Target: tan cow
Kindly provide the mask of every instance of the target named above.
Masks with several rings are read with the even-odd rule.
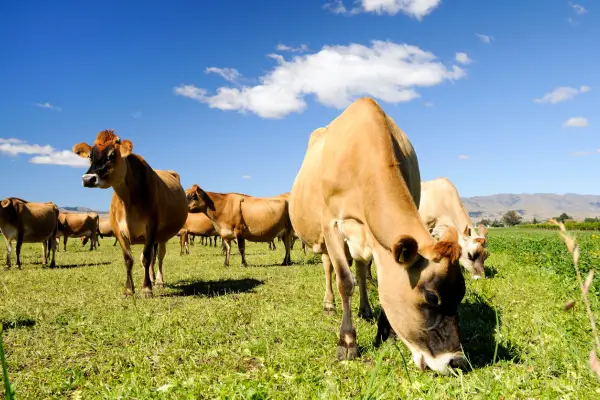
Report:
[[[19,198],[13,197],[3,199],[0,203],[0,228],[7,246],[6,269],[11,268],[11,263],[12,241],[16,239],[16,261],[18,269],[22,268],[20,256],[22,243],[43,243],[43,264],[47,266],[47,260],[48,252],[52,251],[51,260],[49,267],[53,268],[55,264],[56,243],[55,239],[58,226],[58,219],[59,211],[57,206],[51,202],[41,203],[29,202]]]
[[[226,255],[224,265],[229,265],[231,247],[230,242],[237,239],[238,246],[242,259],[242,265],[247,266],[245,255],[245,240],[256,242],[271,242],[280,232],[285,231],[285,256],[281,265],[291,265],[290,251],[291,235],[291,225],[289,217],[287,200],[278,196],[267,198],[254,197],[243,194],[206,192],[195,184],[186,193],[188,200],[189,211],[193,213],[205,213],[211,220],[224,245]]]
[[[373,99],[363,97],[352,104],[325,128],[320,128],[311,134],[306,154],[291,191],[290,202],[290,215],[294,231],[316,252],[322,254],[326,277],[331,275],[331,265],[335,269],[343,313],[338,350],[339,360],[357,357],[356,332],[352,322],[351,301],[354,285],[349,259],[355,260],[363,313],[370,310],[366,299],[365,266],[370,259],[374,259],[377,269],[379,299],[393,329],[412,352],[414,361],[420,369],[430,368],[444,374],[449,373],[449,367],[462,365],[465,360],[460,345],[457,309],[465,293],[465,282],[458,263],[460,249],[456,230],[450,226],[440,241],[436,242],[420,218],[417,206],[420,194],[420,176],[417,158],[410,141]],[[325,309],[333,308],[333,297],[330,286],[326,282]]]
[[[90,251],[96,248],[97,241],[97,234],[99,222],[99,215],[95,212],[81,213],[59,212],[59,223],[57,235],[57,238],[63,237],[64,251],[67,251],[67,241],[69,237],[90,237]]]
[[[162,270],[163,259],[166,253],[166,242],[177,234],[186,221],[188,210],[185,192],[180,183],[180,176],[173,171],[154,170],[142,157],[132,152],[133,144],[128,140],[121,140],[111,129],[99,132],[93,146],[83,143],[76,144],[72,149],[77,155],[89,159],[91,164],[89,169],[82,177],[82,183],[84,187],[105,189],[110,187],[114,189],[109,215],[113,231],[121,246],[126,267],[125,296],[134,295],[132,272],[134,261],[130,245],[145,244],[140,259],[145,271],[142,286],[142,295],[151,296],[153,283],[160,287],[165,285]],[[155,280],[152,263],[158,250],[158,273]]]
[[[432,233],[437,236],[448,226],[453,226],[459,233],[459,240],[462,250],[460,262],[466,270],[470,272],[473,279],[485,278],[484,262],[488,256],[486,236],[488,231],[484,225],[479,225],[478,233],[473,225],[455,187],[449,179],[443,177],[421,183],[421,201],[418,209],[421,217]]]
[[[181,251],[181,255],[183,255],[184,249],[185,246],[186,254],[189,254],[189,235],[193,234],[197,236],[207,237],[211,237],[211,246],[212,244],[212,237],[216,235],[216,231],[212,222],[205,213],[193,213],[189,212],[186,222],[180,233],[185,230],[186,236],[185,240],[180,240]]]

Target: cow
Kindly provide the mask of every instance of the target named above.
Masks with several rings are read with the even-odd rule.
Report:
[[[245,241],[260,242],[271,242],[280,232],[285,231],[285,256],[281,265],[291,265],[290,251],[291,235],[291,225],[289,217],[287,200],[278,196],[267,198],[259,198],[237,193],[226,193],[206,192],[195,183],[191,188],[186,190],[190,213],[205,213],[211,220],[225,247],[225,256],[224,267],[229,265],[231,247],[230,242],[236,239],[242,260],[242,266],[247,266],[245,255]]]
[[[57,238],[63,236],[64,250],[65,252],[67,249],[67,243],[68,237],[80,237],[82,236],[91,238],[90,245],[90,251],[96,248],[99,217],[96,212],[80,213],[59,212],[59,214],[59,223],[57,235]]]
[[[16,240],[16,263],[18,268],[22,269],[20,254],[23,243],[42,243],[43,247],[43,265],[47,265],[48,252],[52,252],[49,268],[55,268],[55,261],[56,243],[55,239],[58,227],[58,219],[59,211],[57,206],[51,202],[41,203],[31,202],[15,197],[10,197],[3,199],[0,203],[0,226],[7,248],[6,265],[6,269],[11,269],[11,263],[12,241]]]
[[[132,275],[134,260],[130,245],[139,244],[144,245],[140,259],[145,272],[142,284],[142,296],[152,296],[152,284],[164,288],[164,279],[162,270],[163,262],[166,252],[166,242],[177,234],[184,224],[188,214],[188,208],[185,192],[180,182],[180,175],[174,171],[153,169],[140,155],[132,153],[133,143],[129,140],[123,140],[111,130],[105,130],[98,133],[92,146],[84,142],[74,145],[73,152],[79,156],[90,160],[90,167],[82,177],[82,187],[106,189],[112,187],[114,191],[111,202],[109,216],[113,231],[121,247],[126,268],[126,277],[124,294],[127,298],[135,293]],[[158,274],[154,278],[154,267],[150,275],[150,267],[158,251]]]
[[[179,236],[180,248],[180,255],[189,254],[189,232],[185,226],[179,231],[179,232],[177,236]],[[190,214],[188,214],[188,218]]]
[[[188,236],[192,234],[199,236],[210,238],[212,247],[212,237],[216,235],[216,231],[211,220],[203,213],[189,213],[186,222],[184,226],[180,232],[185,230],[187,237],[186,235],[185,241],[180,241],[181,249],[181,255],[183,255],[184,246],[186,246],[186,251],[189,255],[189,247],[187,247],[189,241]],[[216,238],[215,240],[215,246],[216,244]]]
[[[101,217],[99,220],[97,235],[101,238],[108,237],[115,237],[110,223],[110,219],[108,218]],[[87,242],[90,237],[82,238],[82,246],[84,246]],[[118,242],[118,240],[115,238],[113,245],[115,247]],[[98,247],[100,244],[99,240],[97,240]]]
[[[453,183],[445,177],[441,177],[421,183],[421,198],[419,209],[421,217],[434,236],[439,236],[447,226],[453,226],[459,233],[459,240],[462,250],[460,261],[462,265],[470,274],[473,279],[485,278],[484,263],[489,254],[487,247],[487,228],[480,224],[476,231],[461,200],[457,190]]]
[[[371,314],[366,292],[365,265],[373,258],[377,267],[378,291],[383,315],[388,317],[391,326],[412,353],[415,364],[421,371],[427,367],[446,375],[452,367],[463,366],[466,360],[461,350],[457,314],[457,309],[465,294],[465,282],[458,263],[461,251],[456,230],[450,226],[438,242],[433,238],[419,216],[420,175],[417,157],[407,137],[372,98],[361,98],[354,102],[326,127],[317,129],[311,134],[304,159],[293,185],[290,196],[290,216],[294,230],[313,252],[322,254],[326,279],[325,310],[335,309],[330,281],[332,265],[335,270],[343,313],[337,352],[339,361],[357,357],[356,331],[352,322],[351,299],[354,288],[354,281],[350,267],[351,259],[355,262],[362,314]]]

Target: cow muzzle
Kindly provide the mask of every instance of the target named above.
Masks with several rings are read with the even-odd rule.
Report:
[[[97,174],[84,174],[82,177],[82,183],[83,187],[94,188],[99,186],[100,182],[100,180]]]

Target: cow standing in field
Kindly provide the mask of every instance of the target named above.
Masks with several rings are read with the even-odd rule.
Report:
[[[16,240],[16,264],[20,270],[22,266],[20,257],[21,249],[23,243],[42,243],[43,247],[43,264],[47,266],[47,260],[48,252],[52,253],[49,267],[53,268],[55,264],[56,243],[55,239],[58,227],[58,219],[59,211],[57,206],[53,202],[40,203],[30,202],[14,197],[4,198],[0,203],[0,228],[7,246],[6,269],[11,268],[11,263],[12,241]]]
[[[242,265],[247,266],[245,255],[245,241],[260,242],[270,242],[280,233],[285,231],[285,256],[281,265],[291,265],[290,251],[291,235],[291,226],[289,218],[287,200],[278,196],[267,198],[259,198],[237,193],[226,193],[205,192],[198,185],[194,185],[186,191],[188,201],[189,211],[193,213],[201,212],[206,214],[211,220],[225,247],[226,255],[224,265],[229,266],[231,240],[237,240],[238,246],[242,259]]]
[[[59,225],[57,234],[57,238],[63,236],[64,250],[65,252],[67,249],[67,243],[68,237],[90,237],[90,251],[96,248],[99,217],[96,212],[82,213],[75,213],[59,212]]]
[[[433,238],[419,216],[417,205],[420,197],[420,175],[417,157],[408,138],[373,99],[365,98],[356,101],[325,128],[320,128],[311,134],[306,154],[291,191],[290,200],[290,216],[294,230],[316,253],[321,253],[326,277],[325,310],[335,309],[331,283],[331,268],[335,269],[343,313],[337,353],[340,360],[357,357],[356,332],[352,322],[351,301],[354,285],[349,261],[355,260],[360,296],[360,313],[367,316],[372,313],[367,298],[365,276],[366,264],[373,258],[377,267],[378,289],[381,306],[394,330],[412,352],[415,364],[421,369],[429,368],[444,374],[449,373],[449,367],[463,365],[465,361],[460,345],[457,309],[465,294],[465,282],[457,261],[461,252],[456,230],[450,226],[439,242]]]
[[[114,191],[111,203],[109,216],[113,231],[121,246],[126,268],[125,296],[134,295],[134,286],[132,276],[132,269],[134,261],[130,245],[145,244],[141,256],[141,263],[144,268],[144,278],[142,284],[142,295],[151,296],[153,283],[160,287],[164,286],[164,279],[162,270],[163,262],[166,252],[166,242],[177,234],[186,221],[188,210],[185,192],[180,183],[180,176],[173,171],[154,170],[141,156],[132,153],[133,143],[128,140],[121,140],[111,129],[99,132],[92,147],[84,142],[73,146],[74,153],[90,160],[90,168],[82,177],[83,187],[104,189],[112,187]],[[158,251],[158,275],[154,277],[153,259]]]
[[[423,220],[435,237],[439,236],[447,226],[453,226],[459,233],[459,240],[462,250],[460,262],[471,275],[473,279],[485,278],[484,263],[488,255],[486,235],[488,229],[480,224],[477,232],[474,227],[455,187],[448,178],[439,178],[421,183],[421,199],[419,207],[419,212]]]
[[[206,237],[211,239],[211,246],[212,244],[212,237],[217,233],[212,222],[205,213],[189,213],[185,224],[180,233],[185,230],[186,236],[185,240],[180,241],[181,251],[181,255],[183,255],[185,246],[186,254],[189,254],[189,249],[188,245],[189,241],[188,237],[192,234],[199,236]],[[216,245],[216,238],[215,243]]]
[[[112,227],[110,223],[110,219],[101,217],[99,220],[97,235],[101,238],[108,237],[115,237]],[[85,245],[90,237],[86,237],[82,239],[82,246],[86,246]],[[113,245],[114,247],[118,242],[118,240],[115,238]],[[100,244],[99,240],[97,240],[98,247]]]

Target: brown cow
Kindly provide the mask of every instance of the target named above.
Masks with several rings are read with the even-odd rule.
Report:
[[[465,282],[457,261],[461,252],[456,231],[451,226],[437,243],[420,218],[417,206],[420,194],[420,176],[417,157],[409,140],[372,98],[362,98],[353,103],[325,128],[321,128],[312,133],[304,160],[291,190],[290,203],[290,216],[294,229],[313,251],[322,254],[326,277],[330,276],[331,264],[335,269],[343,313],[338,350],[338,359],[354,359],[357,355],[356,332],[352,323],[351,302],[354,285],[349,259],[355,260],[363,313],[371,310],[366,299],[365,264],[373,258],[377,267],[378,289],[381,306],[394,330],[412,352],[414,361],[421,370],[427,367],[447,375],[450,367],[463,365],[465,361],[460,345],[457,309],[465,293]],[[325,309],[333,308],[333,297],[330,286],[326,284]]]
[[[80,237],[82,236],[91,238],[90,245],[90,251],[96,248],[99,217],[97,212],[79,213],[59,212],[59,223],[57,235],[57,238],[63,237],[64,251],[67,251],[67,243],[68,237]]]
[[[177,234],[186,221],[188,210],[185,192],[180,183],[180,176],[173,171],[154,170],[142,157],[132,152],[133,143],[128,140],[121,140],[111,129],[99,132],[93,146],[83,143],[76,144],[72,150],[81,157],[89,158],[91,165],[88,171],[82,177],[83,187],[106,189],[112,187],[114,190],[109,213],[112,229],[121,246],[126,267],[125,296],[134,295],[134,286],[132,276],[132,269],[134,261],[130,245],[145,244],[140,259],[145,271],[142,286],[142,295],[151,296],[153,282],[159,287],[164,286],[162,267],[164,257],[166,253],[166,242]],[[156,252],[158,250],[158,273],[154,282],[154,273],[150,274],[150,268]]]
[[[210,237],[212,246],[212,238],[216,233],[216,231],[211,220],[203,213],[189,213],[186,222],[184,226],[180,232],[184,230],[188,236],[192,234],[199,236],[206,237]],[[186,253],[189,254],[189,249],[188,245],[189,241],[187,235],[185,240],[180,240],[181,250],[181,255],[183,255],[184,245],[186,248]],[[215,243],[216,245],[216,238]]]
[[[11,268],[11,263],[12,241],[16,239],[16,262],[19,269],[21,268],[21,261],[20,257],[21,249],[23,243],[43,243],[43,264],[46,265],[47,261],[48,252],[52,251],[51,260],[49,267],[53,268],[55,264],[56,243],[55,239],[58,226],[58,219],[59,211],[57,206],[53,202],[40,203],[30,202],[14,197],[4,198],[0,203],[0,228],[7,246],[6,269]]]
[[[224,265],[228,267],[230,257],[231,241],[237,239],[238,246],[242,259],[242,265],[247,266],[245,255],[245,240],[256,242],[270,242],[282,231],[286,231],[285,248],[286,253],[282,265],[291,265],[290,251],[291,235],[291,225],[288,212],[288,201],[278,196],[267,198],[259,198],[237,193],[224,193],[206,192],[195,184],[186,193],[188,200],[189,211],[193,213],[203,212],[211,219],[217,232],[221,236],[225,249],[226,255]]]
[[[455,187],[449,179],[442,177],[421,183],[421,201],[419,207],[419,212],[424,222],[435,236],[444,231],[445,227],[452,226],[456,228],[459,233],[459,240],[462,250],[460,262],[471,275],[473,279],[485,278],[485,272],[484,263],[489,254],[486,241],[487,228],[480,224],[477,232],[474,227]]]
[[[179,231],[180,232],[176,235],[179,236],[180,248],[180,255],[183,255],[185,250],[185,254],[189,254],[189,248],[188,244],[189,240],[189,232],[185,226]],[[190,214],[188,214],[188,218]]]

